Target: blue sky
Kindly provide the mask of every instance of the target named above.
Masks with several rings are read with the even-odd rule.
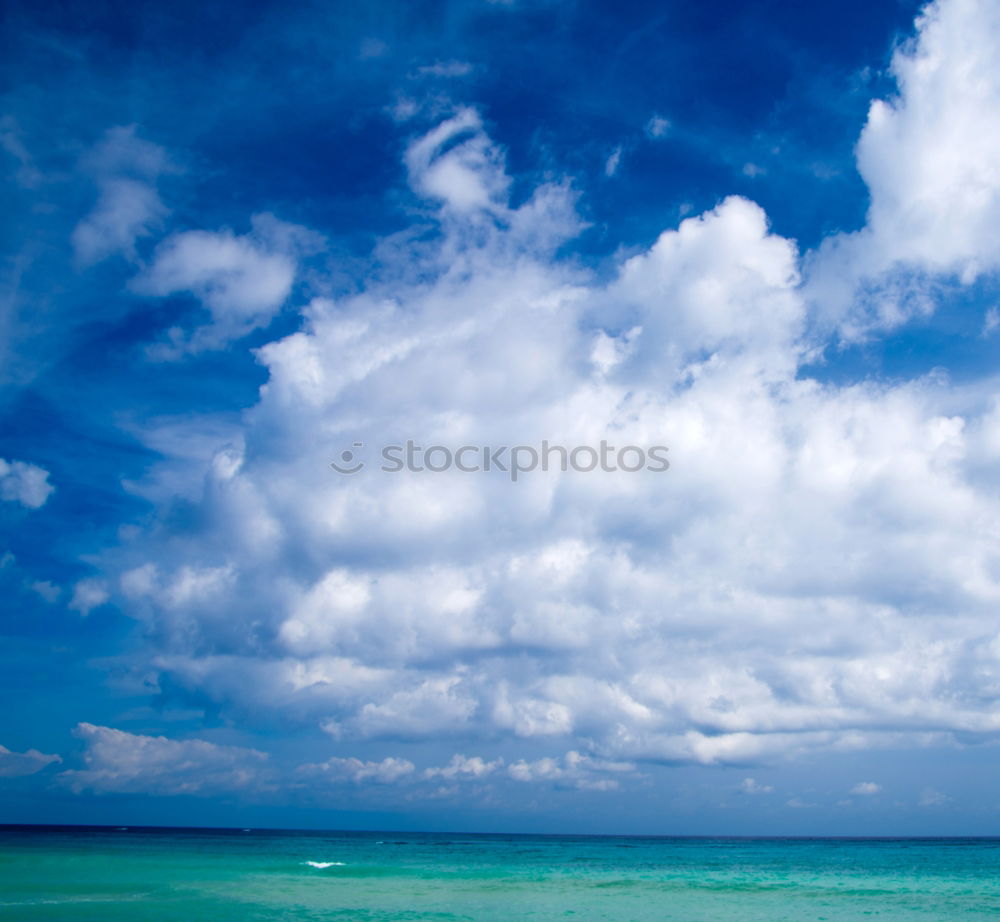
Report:
[[[995,779],[1000,603],[998,339],[1000,13],[984,0],[840,4],[834,12],[795,2],[623,3],[467,0],[453,3],[291,4],[6,4],[2,27],[0,385],[1,632],[0,821],[144,823],[600,832],[784,834],[991,834],[1000,815]],[[490,474],[379,472],[377,447],[410,439],[429,445],[669,445],[669,472],[529,472],[518,483]],[[340,477],[329,463],[358,441],[366,470]]]

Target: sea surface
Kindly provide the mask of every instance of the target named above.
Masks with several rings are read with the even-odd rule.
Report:
[[[975,920],[1000,916],[1000,839],[765,839],[544,836],[38,827],[0,827],[0,920],[45,920],[159,922],[291,920],[380,920],[579,920],[656,920],[766,922],[817,920]]]

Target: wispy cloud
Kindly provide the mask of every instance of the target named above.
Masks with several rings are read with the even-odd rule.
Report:
[[[36,774],[48,766],[63,761],[58,755],[42,753],[34,749],[30,749],[23,753],[13,752],[3,746],[0,746],[0,778],[8,778],[21,777]]]
[[[157,191],[156,182],[159,176],[173,168],[163,148],[138,137],[134,126],[110,129],[103,140],[84,158],[84,169],[94,177],[99,191],[99,197],[91,212],[81,220],[72,233],[72,241],[77,261],[82,266],[90,266],[118,253],[135,261],[137,239],[150,235],[163,224],[168,212]]]

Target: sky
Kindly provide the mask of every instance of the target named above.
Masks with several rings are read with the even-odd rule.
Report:
[[[0,15],[0,822],[145,824],[527,832],[780,835],[995,835],[1000,828],[996,764],[1000,739],[1000,377],[1000,6],[987,0],[696,3],[577,0],[77,4],[10,0]],[[585,460],[606,445],[614,463],[510,467],[548,444]],[[396,471],[382,461],[408,443],[438,452]]]

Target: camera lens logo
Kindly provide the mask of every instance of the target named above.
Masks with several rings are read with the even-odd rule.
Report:
[[[364,442],[355,442],[351,449],[346,449],[341,452],[339,456],[339,461],[331,461],[330,466],[340,474],[349,475],[355,474],[364,468],[365,464],[356,455],[355,450],[363,448]]]

